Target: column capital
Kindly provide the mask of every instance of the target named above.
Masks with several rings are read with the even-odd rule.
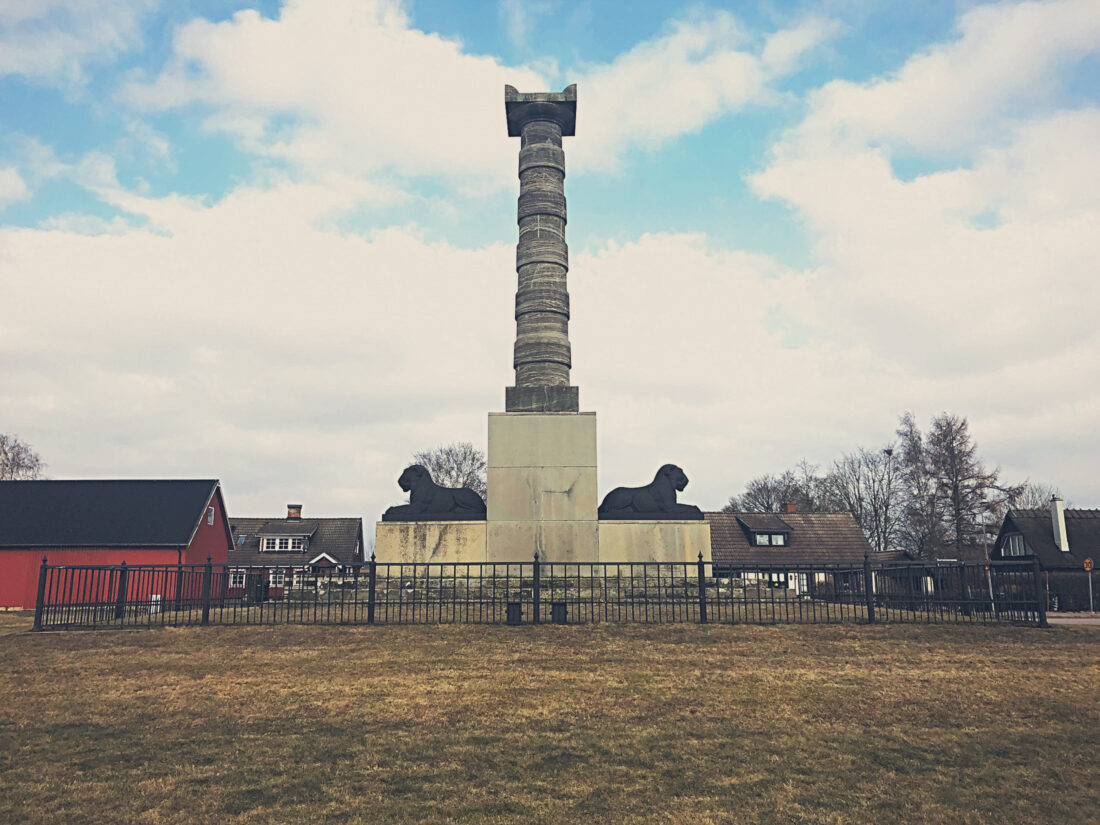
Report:
[[[521,137],[523,124],[537,120],[547,120],[557,122],[561,127],[563,136],[575,136],[576,105],[577,97],[576,84],[571,84],[561,92],[520,93],[511,85],[505,85],[505,103],[509,137]]]

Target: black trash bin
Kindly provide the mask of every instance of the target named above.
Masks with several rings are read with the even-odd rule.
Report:
[[[518,625],[522,624],[522,602],[508,602],[506,605],[506,621],[507,625]]]

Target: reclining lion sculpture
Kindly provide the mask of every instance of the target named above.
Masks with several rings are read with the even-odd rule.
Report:
[[[659,469],[651,483],[642,487],[618,487],[608,493],[598,509],[598,518],[603,519],[648,519],[699,520],[705,518],[700,509],[693,505],[677,503],[677,491],[682,491],[688,485],[688,478],[681,468],[673,464],[666,464]]]
[[[427,469],[421,465],[413,465],[406,468],[398,479],[398,483],[402,490],[410,494],[410,504],[389,507],[382,516],[382,521],[425,521],[482,520],[486,519],[486,504],[478,493],[468,488],[446,488],[435,483]]]

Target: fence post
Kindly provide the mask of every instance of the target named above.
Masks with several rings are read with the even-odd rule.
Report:
[[[707,624],[707,611],[705,581],[705,569],[703,555],[700,550],[698,557],[697,565],[698,579],[699,620],[700,624]]]
[[[127,602],[128,569],[125,560],[119,565],[119,574],[114,617],[117,621],[124,619]]]
[[[1044,628],[1049,626],[1047,619],[1046,600],[1039,560],[1037,557],[1033,557],[1033,578],[1038,614],[1038,627]]]
[[[212,557],[208,555],[203,573],[202,594],[202,602],[201,625],[205,626],[209,624],[209,617],[211,598],[212,570]]]
[[[541,597],[540,566],[539,555],[537,549],[534,555],[533,580],[533,616],[532,621],[536,624],[540,622],[540,605]]]
[[[47,571],[47,557],[43,556],[41,564],[36,598],[34,624],[32,628],[36,631],[42,630],[42,621],[43,617]]]
[[[868,623],[875,623],[875,610],[873,586],[873,581],[869,554],[865,553],[863,566],[864,574],[864,584]]]
[[[374,624],[375,620],[375,604],[376,582],[376,566],[377,566],[375,553],[373,551],[369,562],[368,581],[368,591],[367,620],[368,624]]]
[[[970,596],[969,592],[967,570],[965,562],[959,562],[958,569],[960,584],[960,597],[962,601],[962,611],[965,616],[971,616]]]
[[[178,561],[176,571],[176,581],[174,603],[174,608],[177,616],[182,607],[183,597],[183,580],[184,574],[182,561]]]

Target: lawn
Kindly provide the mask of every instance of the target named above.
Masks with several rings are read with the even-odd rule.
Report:
[[[0,649],[7,672],[0,691],[0,823],[537,822],[1076,823],[1100,822],[1100,627],[1055,628],[880,626],[296,627],[224,627],[32,634],[27,617],[0,614]]]

